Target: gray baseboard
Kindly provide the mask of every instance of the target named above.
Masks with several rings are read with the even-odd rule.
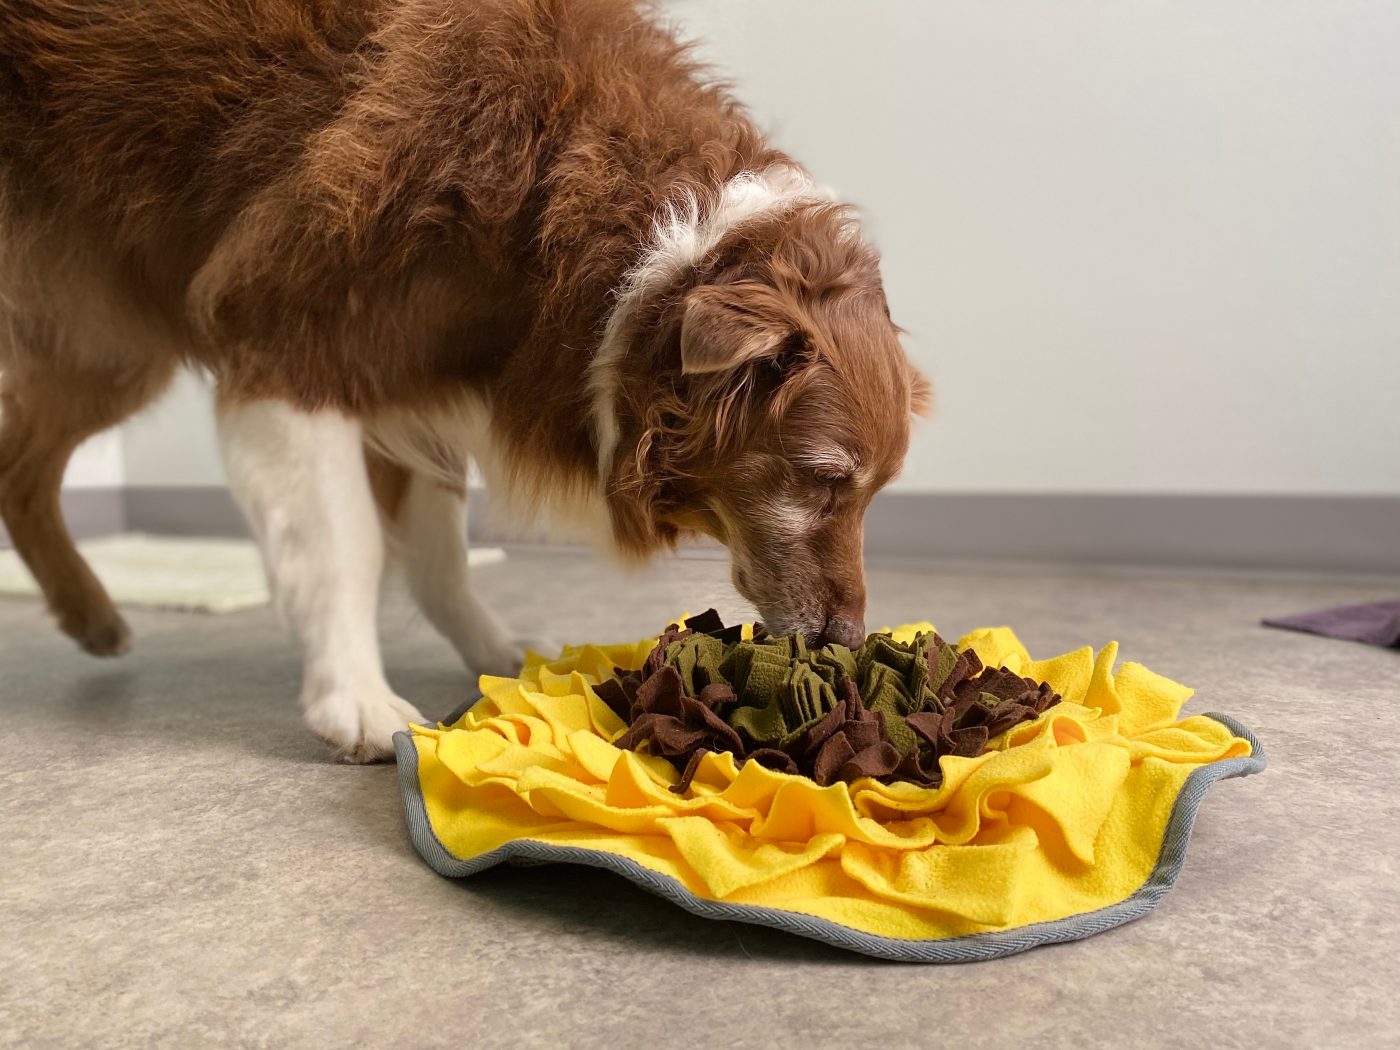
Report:
[[[1014,562],[1393,575],[1400,574],[1400,496],[1259,496],[1167,494],[1116,495],[1080,494],[889,493],[877,499],[866,519],[866,549],[872,556],[941,561]]]
[[[251,533],[241,511],[227,489],[222,487],[131,487],[125,490],[125,523],[128,530],[161,535],[228,537],[246,537]],[[479,542],[533,543],[535,537],[511,526],[491,521],[487,511],[487,492],[474,488],[470,498],[469,533],[472,540]]]
[[[894,492],[877,498],[866,518],[866,551],[872,559],[909,562],[1021,563],[1400,575],[1400,496],[1301,496],[923,493]],[[126,529],[161,534],[216,536],[247,536],[248,529],[227,490],[220,488],[141,488],[76,490],[64,494],[64,509],[71,529],[82,538]],[[532,537],[488,520],[485,493],[473,492],[472,538],[492,542],[530,542]]]
[[[126,527],[124,491],[116,487],[66,489],[60,496],[62,512],[69,531],[76,539],[87,539],[122,532]],[[0,521],[0,548],[10,548],[12,543],[4,525]]]
[[[250,535],[250,531],[242,514],[228,490],[223,487],[130,487],[125,490],[126,526],[132,531],[163,535],[241,537]]]

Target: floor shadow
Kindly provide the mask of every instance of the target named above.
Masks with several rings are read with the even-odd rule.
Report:
[[[502,865],[459,882],[465,895],[516,916],[536,928],[553,927],[564,933],[627,944],[636,949],[731,961],[774,962],[825,966],[858,964],[879,965],[883,962],[779,930],[737,922],[703,919],[648,893],[614,872],[570,865],[516,867]]]
[[[64,684],[58,696],[57,710],[61,717],[98,729],[128,722],[132,719],[135,702],[141,691],[140,676],[130,668],[119,667],[85,673]]]
[[[117,739],[141,738],[162,743],[182,752],[227,755],[232,752],[307,765],[334,764],[330,748],[305,728],[297,702],[300,669],[294,655],[283,652],[269,654],[259,663],[230,664],[221,669],[195,652],[172,658],[171,654],[135,655],[122,664],[87,665],[74,660],[74,674],[49,683],[43,718],[52,731],[95,730]],[[468,673],[458,665],[392,668],[392,684],[401,695],[410,697],[428,720],[444,719],[478,694]]]
[[[640,889],[619,874],[583,866],[560,864],[521,866],[505,864],[454,882],[461,889],[464,908],[486,908],[515,917],[532,940],[543,929],[567,938],[587,937],[646,951],[674,954],[680,951],[698,958],[826,965],[879,964],[884,962],[782,931],[744,923],[700,918]],[[335,812],[351,829],[346,833],[391,853],[416,855],[404,817],[396,769],[379,767],[353,771],[357,776],[348,782]]]

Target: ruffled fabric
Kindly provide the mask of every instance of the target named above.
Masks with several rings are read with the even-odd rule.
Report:
[[[688,787],[677,793],[680,774],[668,760],[616,746],[628,727],[596,691],[618,668],[642,670],[657,639],[631,645],[570,647],[555,660],[532,659],[519,679],[482,678],[483,700],[452,726],[412,727],[426,817],[437,840],[453,857],[470,861],[522,839],[615,854],[671,879],[698,898],[815,916],[870,935],[936,940],[1079,915],[1129,898],[1152,873],[1177,796],[1194,769],[1250,754],[1250,743],[1208,716],[1178,717],[1190,690],[1131,662],[1115,670],[1117,644],[1034,661],[1008,628],[974,631],[956,644],[990,666],[1048,685],[1063,699],[1043,714],[988,740],[985,751],[973,757],[944,755],[937,789],[865,778],[823,785],[714,749],[699,759]],[[897,628],[893,637],[908,642],[931,625]]]
[[[667,757],[682,773],[672,791],[685,792],[707,752],[731,753],[740,766],[750,760],[781,772],[808,777],[820,786],[872,777],[886,783],[908,782],[935,789],[942,783],[941,758],[951,755],[973,757],[982,753],[991,738],[1046,711],[1061,699],[1050,687],[999,668],[984,667],[974,650],[959,651],[932,631],[903,642],[885,633],[872,634],[857,651],[835,643],[811,651],[801,637],[745,637],[742,629],[726,627],[713,609],[667,628],[638,671],[615,669],[616,677],[595,687],[596,694],[629,726],[615,746]]]

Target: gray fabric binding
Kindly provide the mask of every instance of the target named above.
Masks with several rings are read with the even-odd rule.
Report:
[[[896,939],[862,932],[822,918],[759,906],[724,903],[697,897],[675,880],[618,855],[602,851],[519,840],[468,861],[457,858],[442,845],[429,823],[418,779],[418,753],[408,732],[400,732],[394,736],[399,779],[411,840],[422,857],[437,873],[454,878],[469,876],[504,862],[529,864],[570,863],[608,870],[702,918],[743,922],[783,930],[863,954],[892,961],[945,963],[979,961],[1021,952],[1040,945],[1081,939],[1144,916],[1158,905],[1175,882],[1183,864],[1196,813],[1210,787],[1220,780],[1254,774],[1265,769],[1266,759],[1261,744],[1249,729],[1225,715],[1209,712],[1208,716],[1251,744],[1251,756],[1222,760],[1199,768],[1189,775],[1175,802],[1154,869],[1141,887],[1127,899],[1094,911],[999,932],[978,933],[937,940]],[[443,721],[451,725],[477,701],[474,697]]]

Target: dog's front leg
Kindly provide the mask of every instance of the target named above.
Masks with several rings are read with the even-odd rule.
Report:
[[[420,474],[409,475],[402,501],[389,521],[411,593],[430,622],[456,648],[466,665],[479,674],[511,676],[518,674],[528,648],[551,656],[559,647],[537,639],[513,637],[496,615],[472,592],[468,561],[465,495]]]
[[[377,639],[377,605],[383,558],[383,538],[366,471],[360,423],[336,412],[302,412],[278,400],[219,406],[219,434],[230,485],[259,542],[277,606],[299,636],[304,654],[301,700],[308,726],[333,746],[339,758],[349,762],[371,762],[392,754],[392,733],[423,717],[412,705],[395,695],[385,680]]]

